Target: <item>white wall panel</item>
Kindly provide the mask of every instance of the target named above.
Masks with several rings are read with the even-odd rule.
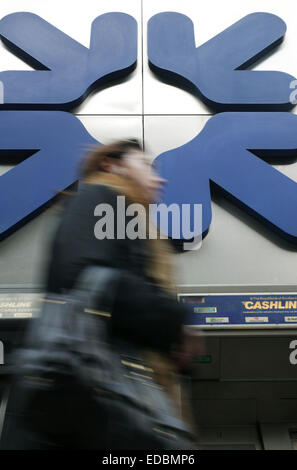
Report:
[[[80,120],[89,133],[93,137],[103,144],[107,144],[114,140],[128,138],[137,138],[142,142],[142,116],[78,116]]]

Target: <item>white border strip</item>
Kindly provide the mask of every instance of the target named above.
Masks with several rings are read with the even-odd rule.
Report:
[[[2,81],[0,81],[0,104],[4,104],[4,85]]]

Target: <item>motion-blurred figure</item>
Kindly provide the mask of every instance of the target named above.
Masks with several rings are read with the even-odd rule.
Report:
[[[89,266],[107,266],[120,270],[121,275],[115,296],[111,320],[111,330],[112,336],[129,342],[144,350],[149,364],[153,370],[156,382],[163,386],[174,404],[177,418],[181,413],[181,401],[177,374],[185,367],[191,356],[199,353],[202,342],[188,329],[183,327],[186,320],[187,310],[185,306],[177,302],[170,259],[171,255],[170,241],[158,238],[149,238],[150,223],[148,205],[156,200],[164,182],[155,172],[137,140],[128,140],[94,148],[86,157],[82,170],[80,190],[66,199],[66,206],[53,240],[47,279],[47,292],[57,294],[67,293],[75,284],[82,270]],[[126,211],[130,204],[138,204],[138,223],[142,229],[142,237],[128,237],[128,225],[133,219],[131,211],[126,217]],[[183,419],[191,420],[189,408],[187,405]],[[118,196],[125,196],[124,203],[119,204]]]

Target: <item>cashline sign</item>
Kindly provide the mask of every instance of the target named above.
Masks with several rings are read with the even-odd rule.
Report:
[[[220,111],[208,120],[203,130],[190,141],[179,147],[159,155],[155,161],[157,169],[168,181],[161,202],[168,204],[202,204],[202,234],[206,235],[212,222],[210,185],[248,213],[260,220],[282,237],[297,245],[297,183],[270,165],[271,158],[280,162],[297,157],[297,116],[289,112],[295,105],[296,78],[283,71],[247,70],[253,62],[271,52],[284,38],[286,26],[282,19],[270,13],[253,13],[244,17],[200,46],[196,48],[193,23],[189,17],[176,12],[164,12],[153,16],[148,23],[148,63],[155,76],[177,87],[186,88],[215,111]],[[89,145],[101,144],[90,135],[75,115],[70,112],[99,86],[109,86],[130,75],[137,65],[137,21],[128,14],[115,12],[100,15],[92,21],[89,48],[84,46],[34,13],[18,12],[5,16],[0,22],[0,36],[6,46],[36,69],[28,71],[1,71],[0,76],[0,155],[6,162],[17,157],[20,162],[0,177],[0,237],[5,237],[35,215],[60,191],[65,189],[77,180],[79,163]],[[173,235],[169,224],[168,234]]]
[[[244,295],[240,294],[179,294],[179,301],[189,307],[189,315],[186,323],[190,326],[208,328],[274,328],[287,327],[291,328],[297,325],[297,294],[248,294]]]

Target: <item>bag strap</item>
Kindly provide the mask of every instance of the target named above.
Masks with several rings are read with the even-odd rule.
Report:
[[[98,304],[100,309],[110,313],[113,308],[115,298],[115,294],[121,274],[120,269],[102,266],[89,266],[84,268],[70,293],[73,297],[84,302],[86,307],[98,309]]]

